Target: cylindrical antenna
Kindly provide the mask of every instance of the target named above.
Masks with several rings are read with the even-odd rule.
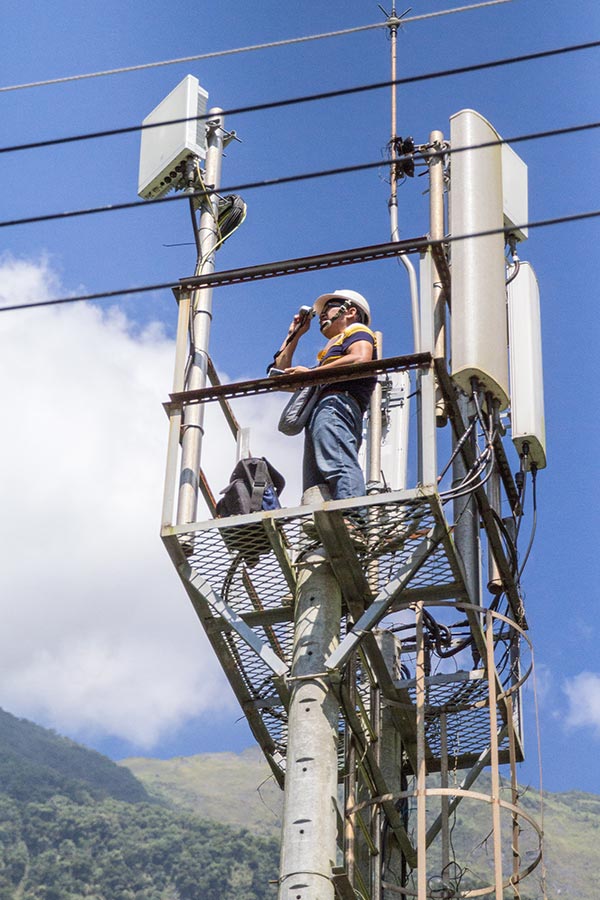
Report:
[[[390,30],[391,46],[391,117],[390,156],[390,196],[388,204],[390,215],[390,234],[393,241],[399,241],[397,189],[397,108],[396,91],[397,63],[397,32],[401,20],[396,14],[396,6],[394,1],[389,16],[383,7],[379,7],[388,16],[387,23]],[[419,301],[416,271],[409,257],[405,254],[399,254],[399,259],[406,269],[409,279],[413,331],[414,353],[420,352],[421,347]]]
[[[391,12],[388,19],[388,23],[390,30],[391,52],[391,125],[390,148],[391,163],[390,180],[390,204],[397,204],[397,199],[396,143],[397,131],[397,104],[396,89],[397,67],[397,37],[398,25],[396,19],[396,15],[395,2],[393,2]]]

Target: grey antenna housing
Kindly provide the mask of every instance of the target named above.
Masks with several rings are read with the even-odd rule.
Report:
[[[207,157],[206,120],[200,117],[205,115],[207,108],[208,92],[199,85],[198,79],[191,75],[187,75],[152,111],[143,121],[143,126],[154,126],[142,129],[141,138],[138,195],[144,199],[155,199],[168,193],[185,187],[186,160],[191,156],[201,159]],[[159,124],[171,122],[175,124]]]

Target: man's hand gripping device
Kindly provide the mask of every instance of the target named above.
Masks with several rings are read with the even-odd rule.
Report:
[[[295,327],[288,336],[283,348],[284,349],[296,335],[298,331],[305,323],[308,318],[313,318],[316,314],[314,309],[310,306],[305,305],[300,307],[297,315],[298,317],[298,322]],[[284,374],[283,370],[273,367],[272,362],[267,368],[267,373],[269,376],[274,375]],[[274,355],[273,362],[277,359],[282,350],[278,350]]]
[[[307,316],[311,318],[315,316],[315,310],[310,306],[305,305],[300,307],[298,314],[299,319],[298,326],[302,325],[306,320]]]

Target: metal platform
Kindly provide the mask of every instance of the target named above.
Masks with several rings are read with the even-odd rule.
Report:
[[[291,664],[295,588],[298,567],[310,552],[322,547],[341,587],[344,603],[340,645],[331,657],[331,671],[342,670],[353,652],[363,654],[366,686],[372,669],[397,720],[410,759],[415,742],[415,684],[406,675],[411,659],[411,604],[421,600],[432,609],[447,642],[458,626],[472,638],[472,653],[456,672],[443,671],[442,656],[432,647],[427,689],[426,737],[427,770],[438,771],[443,753],[450,756],[455,769],[472,766],[489,745],[488,676],[485,665],[485,639],[481,614],[472,606],[439,495],[434,488],[424,488],[214,520],[163,528],[163,539],[256,738],[281,784],[285,770],[288,688],[285,680]],[[505,737],[500,746],[501,761],[507,760],[506,723],[508,714],[501,696],[517,679],[510,663],[519,629],[507,628],[501,617],[495,620],[496,689],[499,693],[498,732]],[[396,679],[387,670],[372,629],[398,632],[405,672]],[[440,712],[445,713],[447,731],[442,748],[439,730]],[[340,736],[354,721],[347,708],[340,725]]]

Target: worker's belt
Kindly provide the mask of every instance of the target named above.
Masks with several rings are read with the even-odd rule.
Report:
[[[363,410],[357,398],[353,393],[348,390],[343,390],[337,389],[335,385],[331,385],[323,388],[320,395],[319,400],[326,396],[332,395],[336,395],[345,396],[353,400],[359,408],[364,415],[365,410]]]

